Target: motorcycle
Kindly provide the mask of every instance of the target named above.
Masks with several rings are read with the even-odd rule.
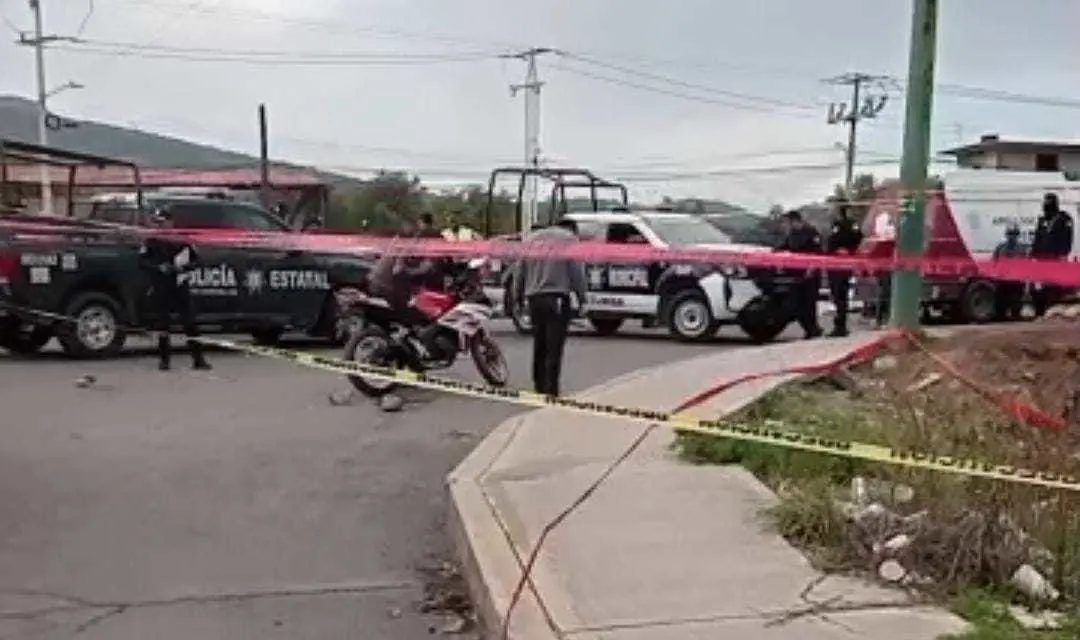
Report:
[[[445,291],[422,288],[413,293],[406,318],[401,318],[386,300],[352,289],[339,295],[339,304],[347,304],[341,316],[351,330],[344,352],[345,359],[363,364],[394,369],[403,368],[418,372],[446,369],[453,365],[459,354],[468,353],[485,382],[492,387],[503,387],[508,383],[509,371],[505,357],[486,326],[493,314],[493,304],[483,292],[479,275],[485,263],[484,259],[474,259],[450,276]],[[376,398],[392,392],[399,384],[393,381],[355,375],[349,377],[350,383],[365,396]]]

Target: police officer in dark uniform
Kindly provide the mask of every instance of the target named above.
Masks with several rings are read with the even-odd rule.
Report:
[[[197,256],[193,247],[182,240],[149,235],[140,247],[138,259],[140,268],[147,274],[151,287],[151,302],[156,316],[157,348],[160,371],[169,370],[171,362],[170,326],[173,315],[177,315],[187,338],[187,345],[192,356],[194,370],[207,370],[211,368],[203,353],[203,345],[195,339],[199,337],[195,316],[187,281],[181,277],[196,266]],[[152,219],[157,228],[167,228],[171,226],[171,217],[167,211],[156,211]]]
[[[796,299],[795,303],[796,319],[805,333],[805,339],[812,339],[823,335],[817,320],[817,306],[820,277],[815,270],[801,271],[795,290]],[[823,250],[821,237],[817,229],[805,222],[798,210],[791,210],[785,214],[786,226],[786,235],[776,250],[819,255]]]
[[[1060,208],[1058,197],[1053,193],[1045,194],[1042,208],[1043,214],[1038,221],[1030,253],[1030,257],[1042,260],[1066,260],[1071,253],[1074,235],[1072,217]],[[1051,285],[1037,285],[1033,288],[1032,297],[1037,317],[1043,315],[1049,307],[1057,301],[1062,294],[1062,288]]]
[[[832,223],[826,243],[826,253],[833,255],[853,255],[861,243],[864,236],[857,223],[849,217],[849,205],[841,204],[837,210],[837,214]],[[829,337],[842,337],[848,335],[847,318],[848,314],[850,281],[853,275],[852,271],[835,271],[828,272],[828,281],[830,294],[835,306],[834,326]]]
[[[997,318],[1004,320],[1018,320],[1022,318],[1023,298],[1025,283],[1013,281],[998,281],[996,285],[996,293],[995,300]],[[1020,227],[1015,223],[1010,223],[1005,232],[1005,240],[994,249],[993,260],[1024,257],[1024,248],[1019,241],[1020,235]]]

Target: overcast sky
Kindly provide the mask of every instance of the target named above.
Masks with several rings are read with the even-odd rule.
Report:
[[[805,165],[839,165],[845,130],[824,121],[828,102],[846,99],[848,89],[821,83],[822,78],[854,70],[905,77],[911,0],[668,0],[552,0],[530,3],[514,0],[93,0],[94,11],[81,30],[82,51],[54,48],[46,55],[49,87],[74,79],[87,87],[55,96],[50,107],[66,115],[128,125],[239,150],[257,153],[256,104],[266,102],[270,111],[272,156],[356,173],[374,167],[409,168],[434,181],[465,182],[481,178],[494,163],[520,162],[523,151],[523,106],[509,95],[508,84],[522,80],[524,64],[492,57],[513,47],[552,46],[581,57],[543,57],[542,150],[550,161],[590,166],[607,175],[642,177],[634,192],[643,197],[698,194],[756,207],[820,197],[843,173],[837,166],[806,170]],[[941,3],[938,82],[1080,100],[1080,1],[1063,0],[947,0]],[[976,100],[951,90],[938,93],[933,141],[939,150],[992,131],[1008,138],[1077,139],[1080,110],[1006,100]],[[14,46],[15,30],[32,26],[26,0],[0,0],[10,37],[0,46],[0,92],[32,95],[34,83],[32,50]],[[899,156],[903,97],[895,92],[878,120],[861,128],[862,160],[881,162]],[[88,7],[86,0],[43,0],[47,32],[71,36],[79,31]],[[427,58],[374,63],[371,54],[431,55]],[[287,60],[273,64],[251,62],[262,51],[279,51]],[[101,43],[134,43],[151,47],[111,56],[117,46]],[[318,64],[311,54],[350,56]],[[703,181],[689,178],[706,171],[726,171]],[[802,170],[746,171],[788,165]],[[166,51],[162,48],[199,48],[209,52]],[[880,174],[896,173],[892,166],[873,166]]]

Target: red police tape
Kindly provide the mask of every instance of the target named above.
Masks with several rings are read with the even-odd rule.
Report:
[[[586,241],[570,243],[526,243],[503,239],[468,241],[390,238],[359,234],[259,232],[231,230],[166,230],[83,223],[66,219],[48,220],[0,219],[0,242],[22,240],[43,248],[67,242],[112,243],[153,235],[180,238],[197,245],[278,249],[319,252],[350,253],[373,256],[385,253],[434,257],[560,258],[612,262],[634,262],[703,263],[720,268],[777,268],[839,270],[867,273],[886,272],[901,268],[914,268],[926,275],[941,277],[976,277],[1080,287],[1080,262],[1016,258],[993,260],[962,258],[911,259],[796,254],[744,247],[737,249],[680,247],[662,248],[633,244],[616,244]],[[684,403],[688,408],[741,383],[776,375],[822,373],[869,358],[885,341],[904,335],[952,375],[1019,421],[1044,428],[1063,428],[1064,421],[1037,408],[992,391],[963,374],[950,363],[924,348],[913,335],[892,334],[834,363],[748,375],[707,390]]]
[[[1080,263],[1075,260],[1048,260],[1025,258],[987,259],[964,256],[950,257],[908,258],[902,256],[832,255],[795,254],[742,245],[735,248],[686,246],[665,248],[636,244],[619,244],[591,241],[568,243],[521,242],[503,239],[468,241],[449,241],[442,239],[389,238],[358,234],[261,232],[226,230],[160,230],[105,226],[76,226],[66,221],[62,224],[10,221],[0,221],[0,232],[7,231],[12,240],[22,240],[43,245],[71,241],[97,244],[152,235],[182,238],[197,245],[341,253],[372,256],[390,253],[394,255],[461,258],[482,257],[512,260],[523,258],[559,258],[620,263],[632,262],[702,263],[738,274],[739,268],[772,268],[850,271],[862,274],[878,273],[904,269],[917,270],[924,275],[943,279],[976,277],[1023,282],[1035,282],[1070,287],[1080,286]]]

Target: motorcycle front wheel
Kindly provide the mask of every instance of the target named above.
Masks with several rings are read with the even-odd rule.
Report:
[[[350,335],[344,349],[344,360],[377,367],[396,369],[401,367],[401,363],[395,354],[396,350],[389,335],[381,327],[369,325]],[[399,384],[391,380],[357,375],[348,375],[348,380],[357,391],[370,398],[379,398],[393,392]]]
[[[469,346],[470,354],[479,373],[488,385],[499,388],[507,386],[509,376],[509,370],[507,362],[501,349],[486,332],[475,336]]]

